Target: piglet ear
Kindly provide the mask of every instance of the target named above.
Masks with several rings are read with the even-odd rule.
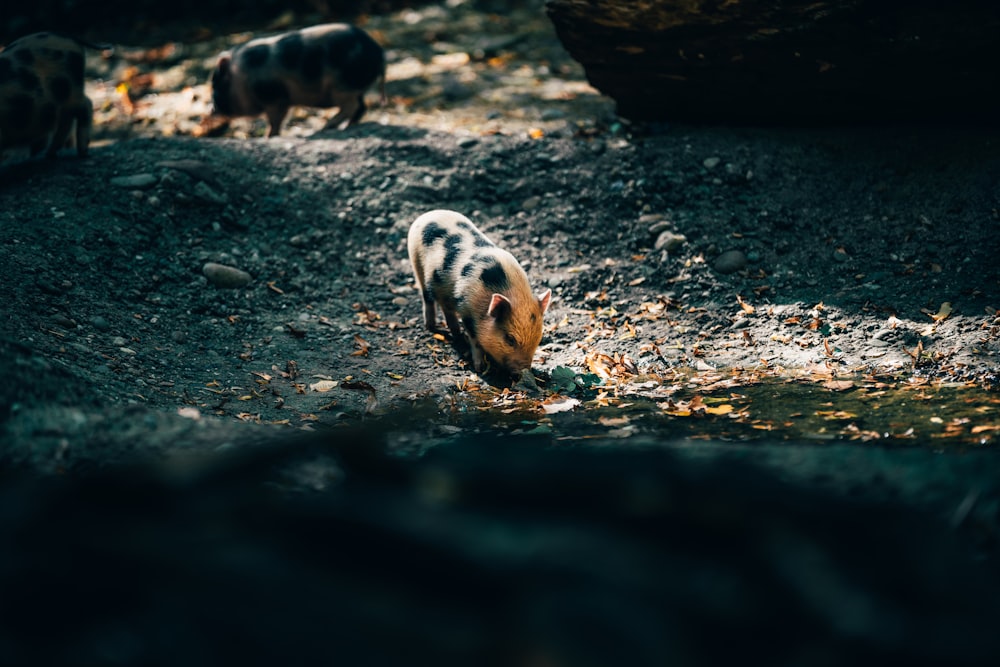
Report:
[[[228,74],[231,66],[231,60],[232,60],[230,52],[226,51],[221,54],[220,55],[217,62],[217,67],[220,72],[224,74]]]
[[[541,310],[543,314],[547,311],[551,301],[551,289],[547,289],[543,294],[538,295],[538,299]]]
[[[512,305],[510,300],[505,296],[498,293],[494,293],[491,298],[487,313],[488,316],[500,318],[509,313]]]

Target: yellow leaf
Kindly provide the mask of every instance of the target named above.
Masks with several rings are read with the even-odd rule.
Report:
[[[936,322],[940,322],[947,318],[951,314],[952,310],[952,306],[950,302],[943,302],[937,314],[931,315],[931,318]]]
[[[724,405],[712,406],[705,406],[704,411],[708,414],[719,415],[723,415],[731,413],[735,408],[730,404],[722,404]]]

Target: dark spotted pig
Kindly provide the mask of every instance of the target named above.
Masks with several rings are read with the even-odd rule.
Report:
[[[75,122],[75,141],[77,153],[82,157],[87,154],[93,117],[93,105],[84,92],[85,48],[110,49],[108,45],[96,45],[72,38],[44,32],[26,36],[15,41],[0,52],[0,151],[11,147],[28,146],[33,156],[47,149],[47,155],[54,156],[65,143]]]
[[[213,114],[232,117],[266,114],[270,126],[268,136],[277,136],[290,106],[339,107],[339,112],[327,122],[327,128],[351,125],[359,121],[365,112],[364,93],[381,77],[384,92],[385,55],[382,48],[363,30],[347,24],[324,24],[269,37],[256,39],[220,55],[212,77]]]
[[[510,253],[497,247],[462,214],[447,210],[436,210],[423,214],[413,222],[408,233],[408,253],[423,302],[424,324],[430,331],[436,331],[436,305],[440,305],[453,339],[460,334],[459,321],[470,344],[473,361],[477,372],[485,368],[485,357],[489,357],[510,373],[515,374],[530,368],[542,335],[542,318],[551,300],[550,289],[537,296],[532,291],[525,271]]]

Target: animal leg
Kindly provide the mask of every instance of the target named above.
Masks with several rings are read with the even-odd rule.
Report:
[[[357,98],[349,98],[342,101],[338,106],[338,113],[329,120],[326,124],[325,129],[342,129],[350,125],[361,117],[357,113],[363,114],[364,110],[363,102],[360,102],[361,106],[359,107],[360,96]]]
[[[82,158],[87,156],[91,133],[91,129],[93,120],[93,107],[89,98],[84,98],[80,108],[77,112],[76,117],[75,144],[78,156]]]
[[[282,124],[289,110],[289,106],[272,106],[265,109],[265,113],[269,123],[269,127],[268,138],[279,136]]]
[[[47,151],[46,156],[50,158],[55,157],[58,152],[64,145],[70,132],[75,115],[71,112],[63,110],[59,115],[57,126],[53,134]]]

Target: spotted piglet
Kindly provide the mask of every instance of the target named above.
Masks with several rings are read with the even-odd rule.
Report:
[[[550,303],[551,291],[547,290],[537,297],[532,291],[526,273],[510,253],[497,247],[462,214],[448,210],[435,210],[422,215],[413,222],[408,233],[408,250],[415,277],[423,299],[424,323],[429,330],[436,331],[436,305],[440,305],[452,338],[459,336],[459,320],[470,345],[476,371],[484,371],[487,356],[510,373],[515,375],[529,368],[542,336],[542,318]]]
[[[347,24],[324,24],[269,37],[252,40],[220,55],[212,77],[213,115],[232,117],[266,115],[269,123],[269,137],[277,136],[290,106],[338,107],[338,113],[327,122],[327,129],[357,123],[366,111],[364,92],[381,78],[384,99],[385,56],[382,48],[363,30]]]
[[[93,44],[69,37],[44,32],[25,36],[13,42],[0,52],[0,150],[27,145],[34,156],[47,148],[47,156],[54,156],[65,143],[74,124],[76,151],[81,158],[87,155],[93,116],[93,105],[84,92],[85,47],[106,50],[111,46]]]

